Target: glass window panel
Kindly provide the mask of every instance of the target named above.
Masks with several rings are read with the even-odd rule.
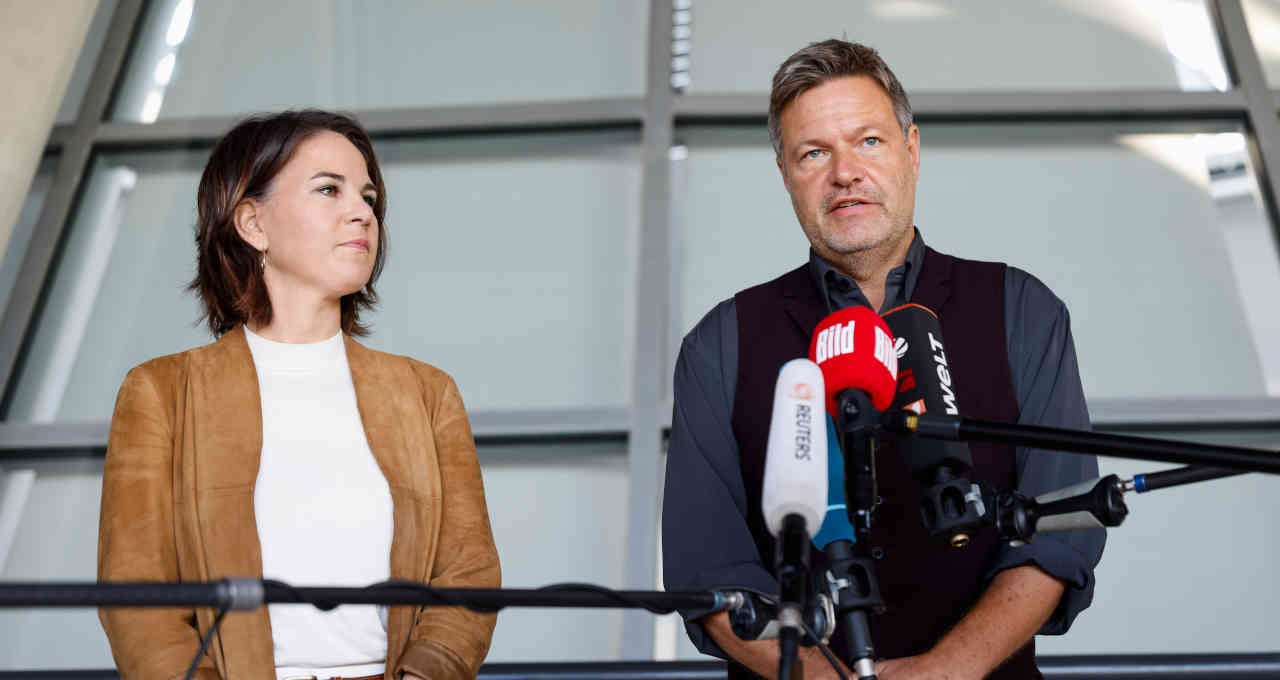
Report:
[[[1280,619],[1272,605],[1280,596],[1280,589],[1273,575],[1280,551],[1274,524],[1280,505],[1275,476],[1253,474],[1126,496],[1130,513],[1121,527],[1110,529],[1104,554],[1097,570],[1094,602],[1065,636],[1039,636],[1036,641],[1038,654],[1220,653],[1225,651],[1260,652],[1274,650],[1274,642],[1280,635]],[[1141,436],[1273,450],[1280,448],[1280,432],[1273,430],[1137,432]],[[1123,479],[1176,466],[1106,457],[1099,459],[1100,475],[1116,474]],[[1169,598],[1169,593],[1187,591],[1187,584],[1211,584],[1212,596]],[[1189,621],[1214,623],[1210,625],[1184,625]]]
[[[21,359],[8,419],[36,422],[109,420],[118,387],[128,369],[151,358],[205,344],[211,339],[207,331],[196,325],[198,310],[195,298],[182,290],[194,273],[195,187],[207,152],[186,151],[142,154],[102,154],[93,161],[46,291],[27,353]]]
[[[626,504],[616,502],[628,494],[625,442],[599,441],[525,444],[480,444],[479,450],[491,523],[503,568],[505,587],[534,587],[571,580],[622,588],[624,575]],[[17,512],[18,527],[8,545],[0,544],[0,578],[6,581],[96,581],[96,555],[102,469],[102,459],[14,460],[0,469],[0,501],[8,494],[22,494],[22,499],[0,503],[0,513]],[[620,654],[621,610],[541,609],[515,608],[500,613],[487,662],[616,660]],[[0,670],[114,667],[108,645],[94,609],[28,609],[0,610]]]
[[[638,218],[639,166],[635,131],[383,141],[378,144],[389,192],[389,258],[379,286],[382,306],[371,318],[374,332],[366,343],[377,349],[414,356],[453,374],[470,409],[496,409],[622,406],[628,395],[626,304],[631,278],[628,254]],[[182,290],[194,273],[195,190],[207,151],[176,151],[103,154],[96,159],[59,261],[13,396],[9,420],[44,422],[101,421],[109,418],[118,386],[129,368],[147,359],[210,342],[208,332],[195,324],[198,313],[196,298]]]
[[[1272,88],[1280,88],[1280,0],[1245,0],[1242,4],[1253,43],[1261,60],[1268,83]]]
[[[566,582],[587,582],[614,588],[624,588],[627,514],[626,503],[617,502],[629,493],[625,446],[624,442],[588,442],[578,443],[483,447],[481,453],[486,491],[495,539],[502,563],[504,587],[523,588]],[[512,608],[500,613],[487,662],[617,661],[621,652],[622,610]]]
[[[368,3],[351,0],[291,0],[271,3],[158,0],[152,3],[135,44],[112,119],[133,121],[193,117],[312,106],[356,110],[639,95],[643,90],[647,8],[644,2],[571,0],[535,3],[511,3],[494,0],[460,3],[425,3],[409,0]]]
[[[640,167],[637,133],[628,132],[454,138],[381,144],[391,204],[389,262],[378,289],[383,302],[374,317],[373,346],[427,360],[454,375],[470,408],[490,409],[624,406],[629,400],[631,339],[629,310],[634,242],[639,223]]]
[[[106,38],[108,29],[119,0],[98,0],[98,5],[92,20],[56,117],[56,124],[69,124],[74,122],[79,114],[79,110]]]
[[[67,458],[38,460],[6,460],[0,472],[0,526],[16,526],[12,534],[0,535],[0,579],[7,582],[96,581],[98,515],[101,501],[102,459]],[[0,670],[74,669],[114,668],[109,646],[94,609],[25,608],[21,609],[0,609]]]
[[[1270,292],[1280,288],[1280,269],[1272,233],[1262,213],[1238,126],[1225,124],[1200,129],[1095,125],[931,125],[922,130],[922,157],[915,218],[927,243],[957,256],[1009,262],[1038,276],[1068,304],[1086,392],[1090,398],[1146,398],[1176,396],[1274,396],[1280,392],[1280,326],[1270,316]],[[765,132],[761,129],[687,129],[682,135],[688,145],[687,182],[677,227],[675,326],[684,334],[716,303],[747,286],[770,279],[806,261],[807,245],[783,188]]]
[[[30,239],[37,223],[56,171],[57,154],[45,154],[38,166],[3,254],[0,258],[0,310],[7,308],[9,298],[22,266]]]
[[[747,11],[734,0],[701,0],[693,5],[691,92],[767,92],[773,72],[787,56],[808,43],[838,36],[876,47],[911,94],[926,91],[1023,91],[1151,89],[1158,90],[1226,90],[1228,84],[1213,28],[1203,0],[1039,0],[1011,3],[992,0],[952,3],[935,0],[807,0],[799,3],[755,4]]]

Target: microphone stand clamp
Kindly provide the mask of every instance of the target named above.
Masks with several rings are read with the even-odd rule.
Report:
[[[1035,498],[1029,498],[1015,491],[1006,491],[995,494],[995,507],[991,518],[1001,539],[1017,544],[1030,541],[1037,531],[1064,529],[1060,520],[1054,527],[1055,519],[1072,520],[1071,528],[1115,527],[1120,525],[1128,515],[1128,509],[1123,498],[1126,483],[1113,474],[1094,481]],[[1081,517],[1093,527],[1083,527],[1079,525]]]
[[[984,527],[987,510],[981,487],[967,478],[956,474],[946,465],[940,465],[934,470],[933,485],[922,488],[920,509],[923,525],[931,537],[942,541],[955,548],[965,548],[972,540],[972,536]]]
[[[735,591],[733,601],[726,607],[732,631],[741,640],[750,641],[777,638],[781,628],[779,607],[776,601],[752,592]],[[818,636],[820,640],[814,641],[806,635],[800,642],[800,646],[812,646],[819,642],[824,644],[829,641],[835,626],[835,613],[831,598],[825,593],[819,593],[810,599],[810,606],[804,613],[804,621]]]

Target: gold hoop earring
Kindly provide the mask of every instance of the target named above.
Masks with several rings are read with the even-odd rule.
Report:
[[[260,267],[264,272],[266,267],[267,261],[267,252],[265,249],[259,254],[261,255],[260,260]]]

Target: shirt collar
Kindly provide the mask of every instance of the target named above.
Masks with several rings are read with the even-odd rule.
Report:
[[[811,247],[810,251],[809,272],[811,280],[821,293],[828,310],[832,312],[852,306],[871,306],[854,279],[843,274],[822,258]],[[902,264],[890,270],[886,278],[886,295],[881,312],[903,305],[910,301],[918,280],[924,257],[925,245],[918,229],[914,229],[913,239]]]

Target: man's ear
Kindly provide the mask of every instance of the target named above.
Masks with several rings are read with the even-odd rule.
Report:
[[[920,135],[918,126],[912,124],[907,135],[907,147],[911,160],[913,172],[918,177],[920,158]]]
[[[784,186],[788,193],[790,193],[789,178],[784,165],[781,155],[775,154],[775,162],[780,173]]]
[[[235,208],[233,215],[233,221],[237,232],[244,241],[260,252],[265,252],[268,248],[268,238],[261,224],[260,207],[253,199],[243,199]]]

